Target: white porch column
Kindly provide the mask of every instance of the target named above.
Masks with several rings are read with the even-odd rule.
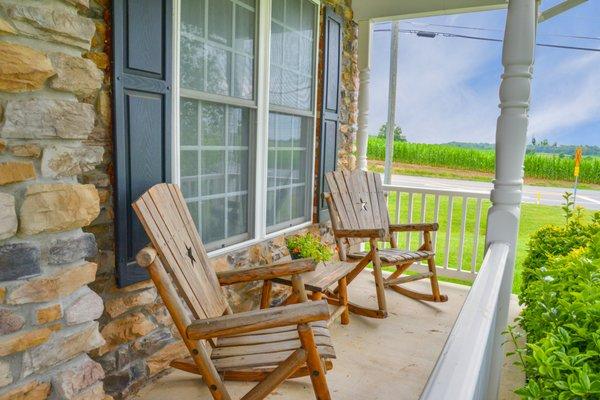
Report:
[[[367,21],[359,21],[358,48],[358,61],[360,85],[359,87],[358,116],[357,150],[358,154],[358,168],[362,170],[367,170],[368,122],[369,104],[370,58],[370,52],[372,36],[371,23],[368,19]]]
[[[527,139],[528,117],[537,23],[537,7],[536,0],[510,0],[508,9],[503,48],[503,58],[504,72],[500,89],[500,106],[501,112],[497,122],[496,143],[496,173],[491,198],[493,204],[488,215],[486,246],[498,241],[508,243],[510,248],[506,271],[502,284],[499,305],[494,359],[491,365],[489,391],[485,398],[493,399],[497,397],[504,351],[501,347],[502,340],[501,333],[507,323],[509,302],[514,273],[515,253],[520,217],[520,207],[522,196],[523,168]]]

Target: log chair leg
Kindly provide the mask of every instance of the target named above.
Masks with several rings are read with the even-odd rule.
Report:
[[[171,280],[159,259],[155,258],[153,262],[147,267],[150,275],[174,322],[199,371],[201,371],[202,379],[209,388],[213,399],[218,400],[231,400],[230,396],[223,384],[222,380],[204,347],[200,341],[187,339],[186,335],[186,331],[191,322],[179,297],[174,287],[170,284]],[[143,265],[139,260],[138,265]]]
[[[341,325],[348,325],[350,321],[349,318],[348,301],[347,284],[346,277],[344,277],[338,281],[339,292],[338,294],[341,306],[345,308],[341,315]]]
[[[386,318],[387,316],[387,309],[383,276],[381,266],[381,261],[379,257],[377,246],[377,239],[371,239],[370,242],[373,253],[373,258],[372,258],[375,280],[377,295],[378,305],[379,309]]]
[[[319,292],[313,292],[311,296],[311,300],[316,301],[322,300],[323,296],[323,293]]]
[[[432,289],[432,294],[435,302],[446,302],[448,299],[447,295],[440,294],[439,284],[436,272],[437,267],[433,258],[427,259],[429,271],[431,272],[430,281]]]
[[[263,283],[262,289],[261,296],[260,308],[263,309],[269,308],[270,304],[271,291],[272,287],[272,281],[270,280],[265,280]]]
[[[432,290],[432,294],[435,302],[443,302],[448,300],[448,297],[445,295],[441,295],[437,276],[437,269],[434,257],[427,258],[429,272],[431,273],[430,280]],[[424,247],[428,250],[432,250],[432,244],[430,232],[425,230],[424,235]]]
[[[311,372],[310,375],[315,395],[317,400],[332,400],[329,391],[325,374],[317,346],[315,342],[313,332],[309,325],[306,324],[298,325],[298,331],[301,343],[303,348],[307,354],[306,363]]]
[[[291,279],[294,295],[296,295],[299,300],[299,302],[307,302],[308,300],[308,296],[307,296],[305,287],[301,276],[299,275],[292,275]]]

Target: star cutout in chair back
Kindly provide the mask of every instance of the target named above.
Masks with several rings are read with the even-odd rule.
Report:
[[[186,245],[187,252],[187,256],[188,256],[192,263],[193,266],[196,261],[193,254],[192,249],[191,247]]]
[[[367,212],[367,205],[368,203],[362,199],[362,196],[359,203],[356,203],[356,204],[361,206],[361,210],[359,211]]]

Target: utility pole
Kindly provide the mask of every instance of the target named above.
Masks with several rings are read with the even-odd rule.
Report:
[[[385,160],[384,179],[384,184],[391,184],[394,143],[394,135],[395,121],[397,81],[398,47],[399,25],[398,21],[392,22],[390,49],[389,87],[388,98],[388,112],[387,121],[386,144]]]

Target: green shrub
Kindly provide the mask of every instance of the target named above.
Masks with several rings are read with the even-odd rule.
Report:
[[[519,322],[527,337],[527,347],[516,349],[527,377],[527,384],[515,392],[524,399],[600,399],[600,216],[597,212],[591,223],[584,223],[576,211],[574,215],[569,215],[564,226],[546,226],[531,237],[529,253],[524,263],[522,292],[519,297],[524,307]],[[509,328],[509,332],[516,344],[516,336],[514,328]]]
[[[298,235],[286,238],[286,243],[292,257],[295,258],[312,258],[317,262],[321,262],[330,260],[333,254],[332,250],[327,245],[323,244],[317,236],[308,233],[304,235]]]

